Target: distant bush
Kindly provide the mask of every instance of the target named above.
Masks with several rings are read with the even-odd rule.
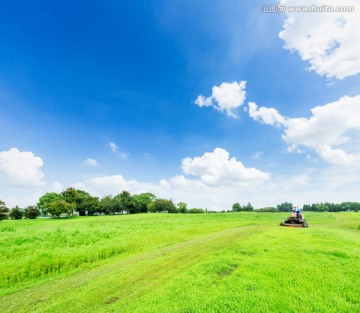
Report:
[[[36,219],[40,214],[40,210],[35,206],[27,206],[29,207],[25,208],[24,213],[25,217],[28,219]]]
[[[24,214],[24,213],[23,209],[22,209],[17,206],[13,208],[10,211],[9,215],[10,219],[19,220],[17,219],[22,219],[22,218]]]
[[[279,212],[279,210],[277,208],[273,207],[266,207],[258,209],[254,210],[257,212]]]
[[[202,209],[198,208],[190,208],[192,209],[188,209],[187,212],[187,213],[194,214],[204,213],[206,212]]]

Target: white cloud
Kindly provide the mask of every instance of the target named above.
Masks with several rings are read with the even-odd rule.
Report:
[[[231,83],[223,83],[219,86],[214,86],[212,89],[212,95],[209,97],[205,97],[201,95],[195,100],[195,104],[201,107],[213,107],[221,112],[225,112],[228,116],[232,117],[236,117],[236,109],[243,105],[246,95],[246,81],[242,81],[238,82],[235,81]]]
[[[295,118],[282,117],[280,114],[284,131],[282,137],[290,146],[287,151],[302,153],[303,151],[297,146],[303,146],[312,149],[325,161],[332,164],[352,166],[359,162],[359,142],[360,120],[360,96],[351,97],[345,96],[336,101],[322,106],[315,107],[311,111],[312,115],[308,118],[303,117]],[[263,118],[263,112],[268,112],[271,110],[278,112],[274,109],[268,108],[258,108],[254,104],[256,114],[249,109],[249,115],[254,119],[270,125],[274,125],[273,119],[269,119]]]
[[[272,108],[260,107],[259,109],[258,106],[253,102],[249,102],[249,116],[255,120],[265,124],[276,126],[284,125],[286,121],[285,120],[285,119],[276,109]]]
[[[94,167],[98,166],[98,162],[94,159],[90,158],[87,158],[84,162],[84,164],[90,166]]]
[[[316,151],[320,157],[324,159],[327,162],[331,164],[340,165],[351,166],[360,167],[360,153],[352,153],[350,154],[345,151],[341,149],[334,149],[328,145],[324,145],[317,148]]]
[[[206,153],[200,157],[190,158],[185,158],[182,162],[182,170],[185,175],[191,175],[196,176],[192,179],[188,178],[183,175],[177,175],[168,179],[161,179],[158,183],[140,182],[136,180],[128,180],[121,175],[114,175],[94,177],[87,181],[84,186],[90,193],[101,197],[110,194],[115,195],[125,190],[132,193],[151,192],[161,198],[172,198],[175,203],[182,201],[187,202],[190,207],[199,207],[213,209],[227,209],[232,207],[229,201],[235,201],[239,194],[253,189],[254,184],[259,187],[262,182],[269,179],[269,175],[254,168],[245,168],[242,163],[233,158],[229,158],[229,154],[225,149],[217,148],[212,152]],[[230,189],[233,196],[227,198]]]
[[[108,147],[113,151],[111,152],[116,152],[118,150],[118,146],[113,142],[110,142],[108,145]]]
[[[3,173],[7,179],[8,183],[12,185],[23,186],[43,186],[46,184],[43,180],[44,174],[40,168],[44,165],[43,161],[40,157],[36,157],[32,152],[20,152],[17,148],[13,148],[7,151],[0,152],[0,173]]]
[[[360,24],[360,1],[356,0],[333,0],[329,3],[325,3],[321,0],[304,1],[300,2],[296,0],[282,0],[280,3],[287,5],[287,18],[283,26],[283,30],[279,33],[279,37],[285,41],[284,48],[298,53],[303,60],[310,63],[309,69],[316,71],[319,75],[331,78],[343,79],[348,76],[355,75],[360,72],[360,38],[359,34]],[[314,12],[293,13],[289,12],[289,7],[302,5],[310,7],[312,5],[320,7],[325,4],[334,7],[354,6],[354,12],[331,12],[327,13],[321,12],[318,13]]]
[[[136,190],[141,184],[135,180],[127,180],[121,175],[113,175],[111,176],[107,176],[95,177],[91,178],[88,182],[98,193],[102,195],[106,195],[110,194],[115,195],[125,190],[132,191]]]
[[[299,148],[298,147],[297,145],[293,144],[291,144],[287,149],[288,152],[291,153],[296,153],[301,154],[305,153],[304,151]]]
[[[206,152],[203,156],[192,158],[185,158],[182,162],[182,169],[184,173],[199,177],[204,184],[213,186],[216,185],[235,185],[240,183],[259,182],[269,179],[269,175],[268,174],[254,168],[247,168],[239,161],[237,161],[235,157],[230,158],[229,154],[225,149],[217,148],[212,152]]]
[[[54,182],[52,185],[53,191],[59,193],[63,191],[63,187],[61,183],[59,182]]]

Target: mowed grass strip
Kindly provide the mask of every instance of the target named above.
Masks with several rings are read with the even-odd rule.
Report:
[[[39,280],[36,284],[25,289],[20,288],[2,297],[0,307],[1,312],[180,312],[360,312],[360,305],[358,296],[360,269],[360,248],[359,213],[336,213],[310,214],[306,216],[310,224],[309,229],[297,229],[278,226],[278,222],[283,220],[288,214],[271,214],[245,213],[239,214],[199,215],[186,217],[185,222],[182,216],[158,215],[168,227],[163,234],[163,240],[145,250],[140,250],[131,254],[114,256],[98,263],[92,268],[79,269],[67,276],[54,276],[51,281]],[[136,225],[141,228],[149,223],[155,225],[156,221],[147,216],[129,217],[135,234]],[[168,240],[169,234],[177,234],[182,239]],[[142,236],[136,238],[141,242]]]

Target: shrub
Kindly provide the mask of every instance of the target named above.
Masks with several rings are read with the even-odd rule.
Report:
[[[203,209],[199,208],[190,208],[192,209],[188,209],[187,213],[194,214],[205,213],[205,211]]]
[[[27,206],[29,207],[25,208],[24,213],[25,217],[29,219],[36,219],[40,214],[40,210],[35,206]]]
[[[279,212],[279,210],[277,208],[273,207],[266,207],[258,209],[255,211],[260,212]]]
[[[23,209],[22,209],[17,206],[13,208],[10,211],[9,216],[10,218],[15,220],[22,219],[22,218],[24,214],[24,213]]]

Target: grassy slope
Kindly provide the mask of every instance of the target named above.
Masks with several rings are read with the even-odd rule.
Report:
[[[145,215],[79,218],[66,220],[6,221],[0,224],[1,291],[0,312],[22,312],[27,311],[48,312],[265,312],[360,312],[360,304],[358,296],[360,271],[360,214],[350,213],[337,213],[307,214],[310,229],[295,229],[277,226],[288,214],[269,214],[242,213],[238,214],[194,215],[149,214]]]

